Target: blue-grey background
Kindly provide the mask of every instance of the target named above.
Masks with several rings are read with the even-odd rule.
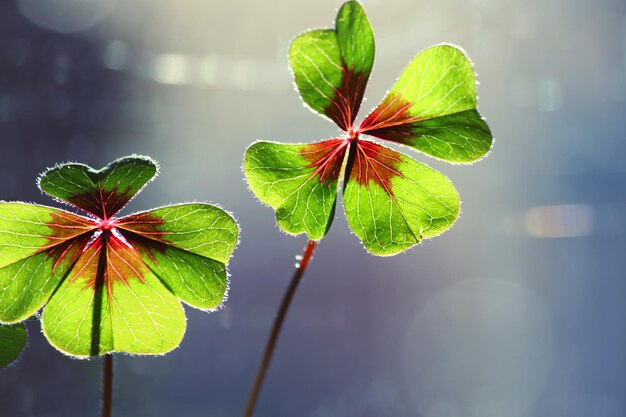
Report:
[[[626,4],[621,0],[474,0],[400,1],[364,0],[377,37],[377,59],[360,118],[379,101],[409,60],[422,48],[445,41],[462,45],[473,59],[479,78],[480,109],[497,137],[490,157],[473,166],[451,166],[411,152],[416,158],[446,173],[456,184],[463,200],[463,214],[452,231],[392,259],[369,256],[348,229],[340,205],[331,231],[321,243],[289,314],[258,408],[258,417],[620,417],[626,415],[625,253],[626,245]],[[115,356],[115,416],[227,417],[240,415],[278,303],[306,239],[284,235],[275,226],[272,210],[259,204],[247,189],[241,169],[244,149],[257,138],[297,143],[336,136],[335,126],[305,109],[293,88],[286,57],[290,39],[305,29],[331,25],[340,1],[76,0],[0,1],[0,199],[53,203],[36,189],[35,176],[58,161],[81,161],[97,167],[129,153],[147,154],[161,162],[161,174],[125,212],[194,199],[218,203],[236,215],[242,228],[241,242],[231,263],[231,294],[223,310],[210,314],[188,309],[188,329],[181,347],[163,358]],[[0,417],[98,416],[101,361],[68,359],[47,344],[36,321],[28,324],[30,342],[19,363],[0,373]]]

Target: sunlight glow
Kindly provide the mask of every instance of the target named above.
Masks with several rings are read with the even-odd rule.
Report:
[[[592,208],[585,204],[571,204],[567,205],[539,206],[528,210],[524,216],[524,227],[529,236],[540,238],[565,238],[586,236],[590,234],[593,229],[594,221],[594,214]]]
[[[189,65],[187,56],[176,54],[161,54],[156,57],[154,61],[153,71],[152,73],[154,80],[160,83],[176,85],[185,84],[188,80],[188,69]]]

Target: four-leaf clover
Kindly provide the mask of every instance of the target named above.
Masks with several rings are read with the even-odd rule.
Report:
[[[374,57],[374,34],[364,11],[357,1],[348,1],[339,10],[334,29],[308,31],[296,38],[290,47],[290,62],[296,85],[304,102],[313,110],[335,122],[345,133],[344,137],[306,144],[283,144],[271,142],[256,142],[248,148],[245,158],[245,173],[251,189],[261,201],[275,208],[278,226],[290,234],[306,233],[310,240],[320,240],[327,232],[333,219],[339,182],[343,179],[345,215],[351,228],[371,253],[378,255],[391,255],[401,252],[427,238],[438,235],[452,226],[460,211],[460,199],[451,181],[439,172],[397,151],[362,137],[367,135],[413,148],[435,158],[454,163],[470,163],[483,157],[491,148],[492,138],[489,128],[478,112],[473,68],[465,54],[455,46],[444,44],[425,49],[411,61],[382,102],[357,126],[355,121],[373,65]]]
[[[228,286],[226,265],[238,240],[238,226],[232,217],[220,208],[204,203],[178,204],[121,217],[116,214],[158,173],[157,163],[148,157],[132,156],[118,159],[99,171],[86,165],[73,163],[59,165],[43,173],[39,180],[40,189],[51,196],[83,211],[84,215],[45,206],[16,202],[0,202],[0,322],[13,323],[25,320],[45,305],[42,317],[43,332],[53,346],[68,354],[79,357],[99,355],[111,352],[125,352],[135,354],[162,354],[178,346],[185,332],[186,320],[180,300],[193,307],[208,310],[217,308],[222,302]]]

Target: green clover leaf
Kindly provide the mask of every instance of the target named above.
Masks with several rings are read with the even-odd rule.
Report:
[[[305,234],[312,240],[321,240],[329,230],[334,214],[339,184],[343,184],[345,214],[350,226],[368,251],[376,255],[394,255],[449,229],[457,219],[460,209],[460,199],[452,182],[441,173],[397,151],[364,138],[369,136],[407,146],[433,157],[452,163],[471,163],[483,157],[490,150],[493,140],[489,128],[478,112],[473,68],[465,53],[455,46],[442,44],[424,50],[410,62],[386,97],[358,126],[354,124],[373,65],[375,48],[373,32],[363,8],[357,1],[348,1],[339,9],[334,29],[308,31],[296,38],[290,47],[290,63],[301,98],[312,110],[333,121],[346,133],[344,137],[306,144],[285,144],[259,141],[250,146],[245,154],[244,169],[250,188],[260,200],[274,208],[278,225],[289,234]]]
[[[27,338],[27,333],[24,324],[21,323],[14,326],[0,325],[0,368],[3,368],[16,360],[20,355],[26,344]]]
[[[42,317],[43,332],[51,344],[64,353],[79,357],[99,355],[111,352],[124,352],[134,354],[163,354],[179,346],[185,331],[186,319],[180,300],[198,309],[211,310],[221,305],[228,286],[226,265],[238,240],[238,226],[232,217],[220,208],[204,203],[179,204],[121,217],[115,215],[157,174],[158,166],[151,158],[131,156],[116,160],[99,171],[77,163],[61,164],[43,173],[38,182],[42,191],[85,212],[85,216],[50,207],[18,202],[0,202],[0,323],[14,323],[24,320],[45,305]]]

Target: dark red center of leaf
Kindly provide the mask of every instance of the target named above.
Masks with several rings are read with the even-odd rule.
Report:
[[[407,143],[410,139],[421,135],[412,132],[412,124],[424,119],[417,117],[411,116],[410,109],[413,103],[405,100],[399,95],[390,95],[371,113],[362,122],[360,128],[362,132],[379,138],[401,143]]]
[[[319,181],[325,183],[330,183],[338,180],[342,165],[344,156],[350,140],[342,139],[332,139],[322,142],[305,145],[300,153],[310,163],[306,168],[314,168],[313,174],[319,176]]]
[[[391,181],[395,176],[404,177],[398,168],[401,163],[400,154],[390,149],[369,141],[363,140],[354,140],[351,145],[351,155],[349,163],[348,174],[350,179],[356,180],[359,185],[364,185],[369,189],[371,183],[379,184],[390,196],[393,196],[392,182]]]
[[[63,261],[67,260],[71,263],[75,262],[90,239],[90,233],[95,229],[95,225],[91,220],[69,213],[61,211],[51,213],[51,220],[48,226],[50,229],[50,234],[46,236],[47,242],[39,251],[46,253],[46,258],[51,256],[54,260],[52,273],[55,273],[58,267]]]
[[[69,202],[79,208],[101,219],[106,219],[114,216],[117,212],[123,208],[134,195],[129,189],[125,190],[120,190],[115,188],[107,192],[100,186],[95,193],[91,192],[81,194],[77,194],[68,198]]]
[[[111,230],[118,226],[116,225],[118,224],[117,220],[113,218],[108,219],[104,218],[106,219],[99,219],[97,223],[98,225],[98,230],[102,231],[107,230]]]
[[[324,109],[325,114],[330,118],[337,123],[339,127],[345,131],[349,130],[355,119],[361,104],[364,94],[367,82],[367,78],[363,72],[356,73],[351,69],[347,69],[345,63],[342,66],[343,75],[340,87],[334,87],[335,93],[331,103]]]
[[[140,213],[119,219],[113,218],[92,220],[66,212],[60,211],[51,214],[52,220],[47,224],[51,233],[47,237],[48,243],[40,250],[54,259],[53,274],[61,263],[67,262],[70,282],[80,279],[84,286],[96,290],[102,286],[106,287],[109,294],[113,292],[113,285],[117,280],[128,286],[130,278],[145,282],[144,273],[147,269],[141,257],[142,248],[156,261],[152,255],[152,250],[163,252],[167,241],[164,237],[165,233],[156,228],[165,221],[149,213]]]

